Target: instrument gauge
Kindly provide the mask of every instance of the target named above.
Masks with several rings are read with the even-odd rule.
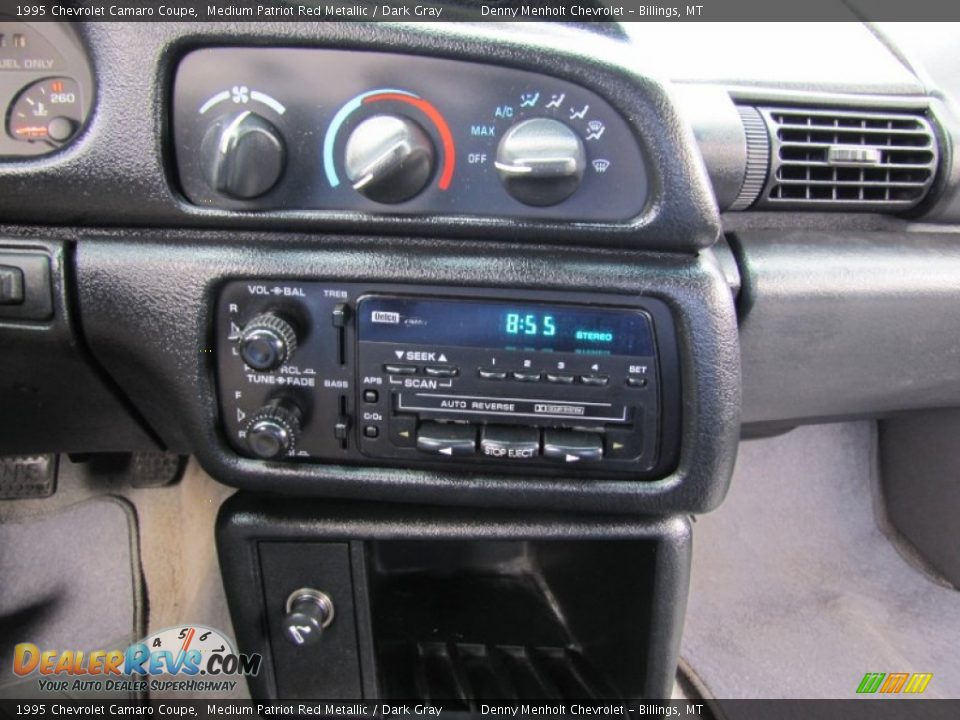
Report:
[[[84,117],[79,85],[74,79],[66,77],[54,77],[35,82],[26,87],[18,96],[11,107],[8,116],[8,132],[14,139],[26,142],[42,142],[57,147],[69,140],[79,128]]]

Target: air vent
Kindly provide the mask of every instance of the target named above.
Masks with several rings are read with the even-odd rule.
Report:
[[[759,107],[759,111],[768,128],[770,140],[770,166],[766,185],[756,206],[880,211],[901,210],[915,206],[924,198],[934,180],[938,159],[938,151],[933,129],[922,114],[884,112],[772,108]]]

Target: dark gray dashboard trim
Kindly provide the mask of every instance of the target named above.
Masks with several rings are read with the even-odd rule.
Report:
[[[25,320],[12,316],[0,318],[0,456],[56,452],[81,453],[131,451],[157,452],[158,439],[91,355],[82,338],[82,324],[73,301],[72,246],[45,233],[24,237],[13,228],[0,230],[0,251],[9,257],[24,254],[45,257],[49,266],[49,286],[43,289],[50,299],[50,318]],[[8,311],[19,306],[7,306]]]
[[[739,261],[743,286],[739,300],[740,336],[743,376],[743,420],[744,424],[787,422],[797,424],[835,417],[875,416],[916,408],[960,406],[960,315],[954,311],[960,301],[960,244],[955,233],[939,232],[806,229],[785,227],[778,229],[742,229],[731,235],[731,244]]]

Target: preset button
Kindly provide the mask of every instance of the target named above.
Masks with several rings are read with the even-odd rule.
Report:
[[[505,380],[508,375],[507,371],[485,368],[478,368],[478,375],[481,379],[494,380]]]
[[[591,374],[580,375],[580,382],[585,385],[596,386],[606,386],[609,382],[609,377],[605,375]]]

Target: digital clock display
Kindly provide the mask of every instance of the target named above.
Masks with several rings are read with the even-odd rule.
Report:
[[[651,356],[655,353],[650,319],[642,310],[502,302],[390,297],[373,296],[362,299],[358,313],[360,341],[417,344],[432,346],[464,346],[511,350],[569,352],[610,355]]]

